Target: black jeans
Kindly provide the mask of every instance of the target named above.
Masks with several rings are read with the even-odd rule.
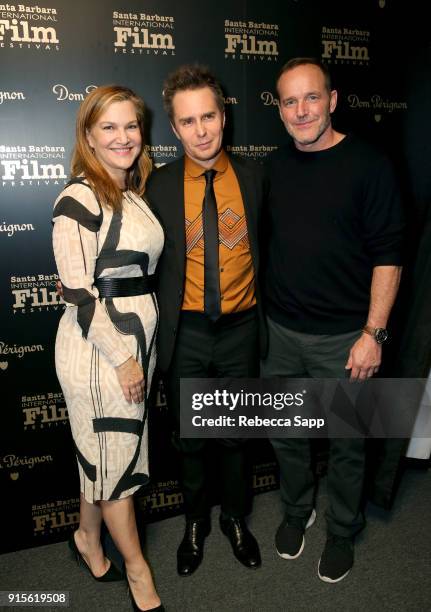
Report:
[[[281,376],[303,378],[343,378],[346,374],[344,368],[352,345],[361,334],[361,330],[339,335],[320,335],[300,333],[287,329],[268,318],[269,340],[269,355],[262,363],[262,377]],[[330,444],[327,477],[329,505],[326,514],[328,531],[336,535],[347,537],[355,535],[364,525],[362,507],[365,471],[365,439],[331,439]],[[315,485],[311,462],[310,443],[308,439],[283,438],[271,440],[280,468],[280,492],[288,515],[306,519],[313,509],[315,493]]]
[[[205,455],[209,445],[215,442],[213,451],[218,453],[217,462],[220,480],[221,510],[224,516],[243,517],[248,511],[249,488],[247,481],[244,440],[232,439],[183,439],[179,438],[180,418],[180,378],[232,377],[238,378],[259,376],[258,325],[256,308],[241,312],[224,315],[214,324],[202,313],[184,311],[181,316],[174,355],[168,372],[165,378],[165,385],[168,405],[174,428],[173,443],[180,453],[180,476],[187,519],[196,519],[206,517],[209,512],[208,487],[205,465]]]

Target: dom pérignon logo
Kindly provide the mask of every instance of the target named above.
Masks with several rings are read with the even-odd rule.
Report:
[[[52,93],[56,96],[56,100],[62,102],[79,102],[83,101],[86,96],[93,90],[97,88],[97,85],[88,85],[85,87],[83,92],[72,91],[67,85],[58,83],[52,86]]]
[[[30,223],[8,223],[4,221],[0,225],[0,234],[4,234],[6,236],[10,238],[17,234],[22,232],[35,231],[34,225]]]
[[[354,110],[368,111],[372,111],[374,115],[374,119],[376,122],[380,122],[384,114],[390,114],[397,111],[407,111],[408,107],[406,101],[397,101],[385,98],[378,94],[374,94],[368,97],[363,95],[362,97],[355,93],[352,93],[347,96],[347,100],[350,108]]]
[[[4,103],[12,102],[13,103],[19,101],[25,101],[26,97],[22,91],[0,91],[0,105]]]

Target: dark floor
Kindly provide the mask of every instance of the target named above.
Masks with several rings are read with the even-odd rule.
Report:
[[[183,517],[173,518],[147,526],[147,553],[155,573],[159,592],[168,612],[231,612],[329,611],[424,612],[431,609],[431,471],[408,469],[405,474],[393,510],[389,513],[370,505],[367,511],[367,528],[357,539],[355,565],[350,575],[343,582],[333,585],[322,583],[317,576],[317,565],[325,538],[325,523],[323,513],[326,503],[326,478],[322,479],[317,507],[318,517],[316,523],[307,533],[305,551],[296,561],[286,561],[277,556],[273,543],[275,530],[281,518],[282,512],[277,491],[257,496],[249,523],[260,544],[263,563],[260,569],[251,571],[239,564],[232,555],[228,541],[220,532],[217,521],[217,508],[213,508],[213,529],[207,540],[203,564],[193,576],[181,579],[176,573],[176,548],[182,535]],[[69,557],[66,542],[0,556],[0,589],[45,589],[68,590],[70,594],[70,609],[78,611],[122,611],[131,609],[124,583],[98,584]]]

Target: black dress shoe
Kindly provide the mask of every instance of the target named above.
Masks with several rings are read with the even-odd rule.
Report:
[[[101,576],[97,577],[93,574],[89,566],[80,552],[76,544],[74,533],[72,533],[68,543],[69,547],[73,554],[78,565],[82,565],[96,581],[100,582],[104,582],[119,581],[124,579],[124,574],[118,570],[112,561],[109,568],[106,573]]]
[[[180,576],[188,576],[195,572],[202,560],[203,554],[204,541],[210,531],[210,523],[208,518],[194,520],[187,520],[184,535],[177,552],[177,571]]]
[[[228,538],[231,544],[235,557],[245,566],[251,569],[257,569],[261,564],[261,557],[257,541],[248,529],[243,518],[224,518],[220,517],[220,526],[222,531]]]

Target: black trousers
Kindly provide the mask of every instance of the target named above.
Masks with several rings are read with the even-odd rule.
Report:
[[[184,311],[181,315],[174,355],[168,372],[165,378],[165,384],[168,406],[173,422],[173,442],[180,454],[180,476],[185,506],[186,518],[191,519],[205,518],[209,512],[209,488],[213,484],[208,481],[205,459],[208,451],[217,453],[217,465],[219,473],[222,515],[242,518],[247,512],[249,503],[249,490],[246,466],[244,440],[234,439],[183,439],[179,438],[180,424],[180,378],[233,377],[237,378],[250,377],[257,377],[259,373],[258,326],[256,308],[245,311],[224,315],[214,324],[202,313]]]

